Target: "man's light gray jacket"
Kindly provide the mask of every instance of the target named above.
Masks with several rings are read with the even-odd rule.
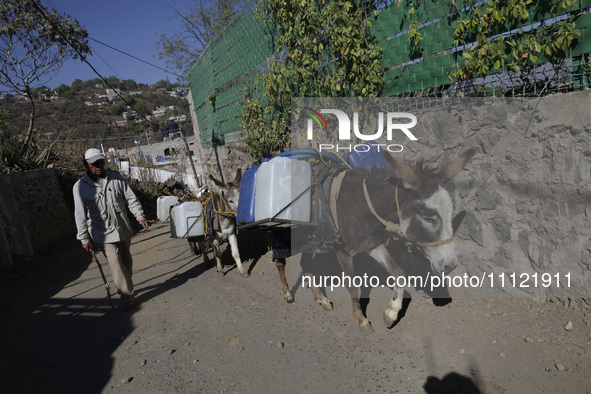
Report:
[[[138,221],[145,219],[141,204],[123,177],[117,172],[105,170],[105,177],[101,178],[96,182],[91,179],[87,173],[74,185],[73,192],[75,211],[75,220],[77,228],[77,239],[84,243],[88,243],[91,239],[96,243],[112,243],[130,239],[133,232],[127,213],[127,207]]]

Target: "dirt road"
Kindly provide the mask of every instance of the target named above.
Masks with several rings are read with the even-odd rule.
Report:
[[[226,277],[221,277],[200,258],[191,255],[185,240],[171,239],[167,225],[154,223],[148,232],[134,236],[132,250],[135,260],[134,278],[139,310],[111,312],[97,267],[90,264],[90,257],[74,242],[53,253],[0,272],[0,393],[93,393],[252,392],[261,393],[455,392],[476,393],[591,392],[591,316],[565,306],[522,299],[458,299],[444,306],[435,306],[432,300],[419,294],[406,303],[402,318],[393,329],[385,329],[381,316],[388,296],[371,292],[366,312],[376,331],[370,335],[360,333],[351,314],[350,301],[343,292],[328,293],[336,308],[328,313],[317,305],[306,288],[294,290],[295,304],[286,304],[280,292],[277,272],[269,253],[247,261],[252,276],[244,278],[228,264]],[[292,286],[300,271],[297,257],[288,261]],[[99,257],[109,275],[105,258]],[[225,253],[227,265],[232,258]]]

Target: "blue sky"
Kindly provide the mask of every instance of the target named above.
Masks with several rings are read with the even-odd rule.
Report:
[[[162,68],[166,68],[164,60],[158,60],[156,45],[161,34],[172,34],[180,32],[180,26],[173,18],[173,0],[103,0],[99,1],[87,0],[40,0],[47,7],[56,9],[62,13],[67,13],[86,27],[90,37]],[[113,75],[123,80],[132,79],[138,83],[152,84],[164,79],[176,82],[176,76],[127,56],[90,40],[93,55],[87,59],[104,78]],[[76,78],[84,81],[98,77],[87,64],[78,60],[68,60],[57,74],[49,81],[41,81],[44,86],[55,87],[64,84],[70,85]],[[177,7],[182,10],[185,5],[194,3],[190,0],[176,0]],[[170,71],[178,73],[175,69]]]

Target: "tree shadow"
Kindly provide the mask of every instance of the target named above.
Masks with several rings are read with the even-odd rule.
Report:
[[[75,392],[100,393],[111,377],[113,362],[112,354],[134,329],[130,317],[133,312],[112,312],[105,293],[104,298],[58,298],[54,296],[80,277],[86,269],[94,270],[95,289],[103,286],[97,266],[90,266],[90,257],[76,241],[75,248],[65,248],[46,256],[36,256],[35,260],[16,262],[11,268],[0,271],[0,293],[3,303],[0,309],[0,355],[0,380],[3,392]]]
[[[260,260],[269,250],[269,238],[267,233],[260,232],[256,231],[242,230],[237,235],[239,254],[240,252],[240,257],[248,273],[251,274],[257,264]],[[227,242],[222,253],[222,267],[226,266],[226,262],[231,267],[225,271],[225,274],[237,268],[235,263],[231,254],[231,249]],[[215,256],[211,258],[215,267]]]
[[[0,270],[0,365],[0,385],[3,392],[46,392],[101,393],[113,376],[114,359],[113,354],[135,329],[131,318],[138,310],[125,311],[121,310],[112,311],[104,290],[104,286],[98,267],[91,263],[90,255],[81,248],[79,242],[74,240],[49,254],[25,261],[16,262],[12,267]],[[171,247],[159,245],[165,259],[144,269],[134,271],[134,280],[141,274],[149,279],[135,282],[138,303],[146,302],[197,277],[209,269],[204,263],[196,263],[197,258],[189,255],[189,250],[176,251],[177,246]],[[148,235],[152,238],[163,235],[158,233]],[[144,239],[134,239],[132,244],[137,244]],[[103,266],[108,265],[102,257]],[[108,267],[104,273],[110,274]]]

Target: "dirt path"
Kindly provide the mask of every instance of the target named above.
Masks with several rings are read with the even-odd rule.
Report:
[[[455,299],[446,306],[435,306],[431,299],[418,295],[411,299],[399,323],[388,331],[380,318],[388,296],[372,292],[366,312],[376,331],[368,336],[359,332],[351,315],[350,302],[343,292],[328,293],[336,308],[329,313],[318,306],[305,288],[295,291],[296,303],[285,304],[279,288],[277,271],[268,253],[248,263],[252,276],[243,279],[234,268],[222,277],[189,252],[186,241],[170,238],[167,225],[153,224],[149,232],[134,237],[132,248],[135,258],[134,277],[140,308],[129,312],[111,312],[99,272],[75,241],[57,252],[0,272],[0,282],[0,392],[92,393],[96,392],[141,393],[200,392],[329,393],[392,392],[591,393],[591,316],[556,304],[519,299]],[[296,258],[288,262],[292,282],[300,273]],[[572,331],[564,328],[571,321]]]

